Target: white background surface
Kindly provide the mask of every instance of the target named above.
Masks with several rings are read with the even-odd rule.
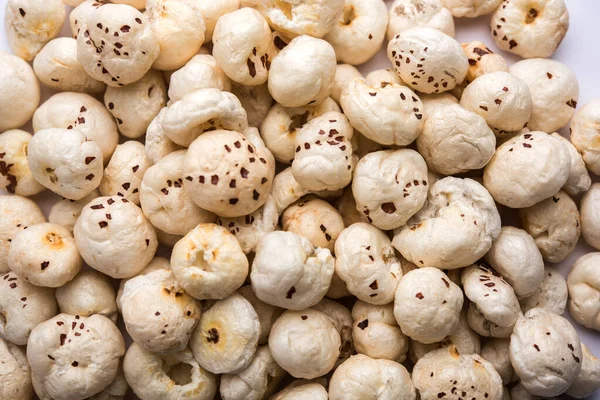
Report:
[[[600,24],[597,19],[600,14],[600,0],[566,0],[570,15],[570,28],[565,39],[552,58],[562,62],[572,69],[578,77],[580,86],[579,107],[594,97],[600,97],[600,47],[599,43],[600,35]],[[485,16],[475,19],[456,19],[456,38],[461,43],[477,40],[483,41],[490,48],[498,52],[489,32],[489,16]],[[600,357],[600,332],[589,330],[571,320],[580,333],[582,342],[586,343],[597,357]],[[566,260],[557,266],[565,278],[577,257],[594,250],[584,243],[582,239],[574,253]],[[391,67],[384,50],[374,58],[359,68],[365,74],[371,70]],[[3,28],[0,32],[0,50],[10,51],[4,31],[4,10],[7,0],[0,0],[0,24]],[[47,215],[50,207],[58,197],[47,192],[35,197]],[[518,57],[504,53],[510,63],[518,61]],[[43,102],[54,92],[47,90],[43,90]],[[62,35],[67,36],[71,34],[67,23],[63,29]],[[590,398],[600,400],[600,392]],[[568,136],[568,129],[563,129],[562,134]],[[593,181],[599,182],[600,178],[596,176]],[[391,5],[392,0],[386,0],[387,5]],[[0,189],[0,195],[6,194]],[[32,131],[29,124],[28,130]],[[45,0],[36,0],[42,2]]]

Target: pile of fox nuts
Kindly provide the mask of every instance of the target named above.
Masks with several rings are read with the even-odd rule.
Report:
[[[568,30],[569,16],[564,0],[192,0],[6,0],[4,35],[14,54],[0,52],[0,232],[0,398],[4,400],[50,399],[235,400],[506,400],[586,398],[600,388],[600,362],[582,342],[571,321],[600,332],[600,185],[589,174],[600,175],[600,98],[578,106],[579,86],[574,72],[551,57]],[[487,42],[524,59],[511,65],[483,42],[457,43],[454,19],[486,15],[492,19]],[[590,252],[574,261],[566,280],[552,264],[564,262],[581,238],[599,252]],[[389,67],[363,75],[355,66],[372,59],[385,45]],[[72,37],[57,37],[66,22]],[[53,94],[42,104],[40,86]],[[556,132],[570,126],[569,139]]]

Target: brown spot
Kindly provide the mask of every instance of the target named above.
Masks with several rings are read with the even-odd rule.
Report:
[[[420,292],[418,293],[417,293],[415,297],[419,299],[423,299],[424,297],[424,295]]]
[[[448,289],[450,286],[450,285],[448,281],[444,278],[441,278],[443,282],[444,282]]]
[[[552,79],[553,77],[553,75],[551,73],[547,72],[547,75],[548,79]]]
[[[240,171],[240,173],[242,177],[242,178],[247,179],[248,175],[249,175],[249,171],[243,167],[242,167]]]
[[[116,201],[111,198],[107,200],[107,202],[110,206],[111,205]]]
[[[166,188],[162,188],[161,191],[164,195],[168,195],[169,193],[168,189]]]
[[[534,344],[533,346],[539,353],[540,351],[539,346],[536,344]]]
[[[508,92],[510,90],[506,87],[502,87],[504,88],[502,89],[504,92]]]
[[[578,102],[572,99],[570,100],[566,103],[566,104],[571,107],[576,109],[577,103]]]
[[[357,324],[357,327],[363,330],[368,327],[369,322],[368,319],[365,319]]]
[[[519,46],[518,45],[518,43],[513,39],[509,41],[509,45],[511,50],[515,47]]]
[[[46,269],[49,265],[50,264],[49,261],[45,261],[41,263],[41,269],[42,271]]]
[[[495,104],[500,105],[502,102],[500,99],[495,99]]]
[[[288,291],[286,295],[287,300],[288,299],[292,299],[293,295],[296,291],[295,287],[293,285]]]
[[[488,111],[488,107],[484,106],[480,106],[481,109],[485,111]]]
[[[108,225],[109,224],[105,221],[101,221],[100,220],[99,225],[101,229],[107,227]]]
[[[381,205],[381,209],[386,213],[389,214],[393,214],[396,210],[394,203],[389,202],[391,203],[384,203]]]
[[[532,148],[532,147],[531,145],[527,143],[523,143],[523,147],[528,148]]]
[[[90,181],[94,179],[94,174],[91,174],[87,175],[85,179]]]
[[[253,190],[253,200],[258,201],[260,197],[260,193],[255,190]]]
[[[247,60],[247,64],[250,76],[253,78],[256,76],[256,69],[255,64],[249,57]]]
[[[230,205],[234,205],[238,203],[239,199],[235,198],[231,198],[230,200],[229,198],[229,203]]]
[[[374,280],[369,286],[371,289],[376,290],[378,289],[378,281],[376,280]]]
[[[574,351],[574,346],[573,345],[569,343],[568,346],[568,348],[572,351]]]
[[[538,16],[538,12],[536,9],[532,8],[528,11],[526,18],[526,22],[527,24],[531,24]]]
[[[77,367],[79,365],[77,361],[73,361],[71,365],[74,367]]]
[[[219,179],[218,175],[212,175],[211,178],[211,184],[216,185],[218,184],[219,180]]]
[[[473,59],[468,59],[468,61],[471,66],[475,66],[477,65],[477,61]]]
[[[308,318],[308,316],[304,315],[302,315],[301,318],[303,320],[307,320]]]
[[[146,242],[146,246],[149,246],[150,241],[151,240],[147,239],[144,241]]]
[[[205,182],[205,177],[201,175],[198,179],[199,179],[199,183],[204,184]]]
[[[128,33],[130,30],[131,29],[130,26],[126,25],[125,25],[120,28],[121,32],[126,33]]]
[[[572,355],[574,359],[577,363],[580,363],[580,359],[576,356],[573,354]]]
[[[287,45],[279,36],[275,36],[274,41],[275,46],[280,50],[281,50],[287,46]]]
[[[440,398],[442,398],[446,396],[446,393],[445,392],[442,392],[438,393],[437,397]]]
[[[22,17],[25,17],[26,15],[26,13],[24,9],[23,8],[19,8],[19,12]]]

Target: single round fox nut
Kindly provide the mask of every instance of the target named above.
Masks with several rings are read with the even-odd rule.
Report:
[[[600,148],[598,142],[600,135],[600,130],[598,126],[600,123],[600,99],[593,99],[578,110],[574,115],[570,125],[570,139],[573,144],[582,155],[588,169],[596,175],[600,175]]]
[[[223,91],[231,91],[231,82],[224,72],[218,64],[213,56],[206,54],[197,54],[188,61],[184,66],[173,73],[170,78],[168,88],[168,99],[173,103],[180,100],[186,95],[196,90],[207,88],[214,88]]]
[[[566,280],[562,276],[555,268],[550,267],[546,267],[544,271],[544,278],[538,289],[530,296],[520,301],[523,314],[533,308],[540,308],[558,315],[562,315],[566,309],[568,296],[568,288]]]
[[[34,393],[31,378],[30,368],[26,358],[25,349],[0,338],[0,363],[4,366],[0,375],[0,384],[2,388],[1,395],[14,400],[28,400],[33,398]]]
[[[103,178],[99,186],[99,191],[102,196],[108,196],[117,195],[127,199],[138,205],[140,204],[140,187],[142,182],[142,178],[150,165],[146,156],[144,145],[136,141],[131,140],[117,146],[107,166],[104,171]]]
[[[600,330],[600,305],[597,299],[600,299],[600,272],[597,267],[600,257],[600,253],[589,253],[577,259],[570,272],[567,279],[567,283],[569,291],[569,311],[575,320],[590,329]]]
[[[396,0],[391,6],[389,12],[389,21],[387,29],[387,39],[391,40],[398,34],[414,27],[428,27],[436,29],[452,37],[455,37],[455,24],[451,11],[439,0]]]
[[[502,0],[441,0],[445,7],[446,7],[451,11],[453,16],[459,18],[465,17],[469,18],[473,18],[491,13],[498,7]]]
[[[27,123],[39,105],[41,95],[39,84],[32,68],[27,62],[16,56],[0,51],[0,88],[2,88],[0,99],[0,132],[11,129],[19,128]]]
[[[596,249],[600,250],[600,184],[595,183],[591,186],[590,190],[585,193],[581,201],[580,209],[581,217],[581,229],[583,237],[588,244]]]
[[[0,187],[10,193],[22,196],[31,196],[42,192],[46,188],[34,179],[27,161],[28,146],[31,139],[32,135],[25,131],[13,129],[0,133]]]

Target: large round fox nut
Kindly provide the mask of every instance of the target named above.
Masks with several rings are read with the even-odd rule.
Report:
[[[292,172],[292,167],[287,168],[276,175],[273,182],[271,194],[269,197],[273,198],[274,202],[275,202],[278,214],[281,214],[289,206],[304,196],[310,193],[310,191],[300,185],[295,179]]]
[[[237,240],[226,228],[210,223],[201,223],[187,234],[175,245],[171,257],[171,268],[176,279],[186,292],[198,299],[223,299],[229,296],[243,284],[248,274],[248,261]]]
[[[46,218],[37,204],[30,199],[16,195],[0,196],[0,213],[3,217],[0,220],[0,273],[3,274],[10,271],[8,264],[8,256],[10,244],[17,234],[30,226],[46,222]]]
[[[566,392],[566,394],[574,398],[588,398],[588,396],[592,396],[600,387],[600,360],[593,355],[590,350],[585,344],[581,343],[583,359],[582,360],[582,367],[580,372],[576,377],[572,384]]]
[[[85,206],[74,228],[74,237],[80,253],[86,263],[91,267],[115,279],[120,279],[132,277],[142,270],[153,258],[158,246],[156,233],[150,222],[144,215],[141,209],[133,203],[122,197],[115,196],[111,197],[98,197]]]
[[[580,209],[581,217],[581,229],[583,237],[588,244],[596,249],[600,250],[600,184],[596,183],[591,186],[590,190],[585,193],[581,201]]]
[[[269,335],[272,325],[275,321],[285,310],[281,308],[268,304],[259,299],[254,292],[251,285],[244,285],[237,292],[250,302],[258,316],[261,328],[260,336],[258,341],[259,345],[267,344]]]
[[[217,377],[200,367],[189,348],[179,352],[166,354],[151,353],[134,342],[129,347],[124,357],[123,366],[125,377],[136,395],[147,400],[174,400],[184,398],[188,398],[196,400],[208,400],[213,399],[218,388]]]
[[[226,374],[221,377],[220,390],[221,397],[225,400],[261,400],[273,392],[279,384],[286,373],[274,360],[269,350],[268,346],[262,346],[257,351],[252,361],[247,368],[235,374]]]
[[[473,112],[465,109],[459,105],[450,105],[445,107],[434,109],[428,117],[416,142],[419,153],[422,154],[429,168],[444,175],[453,175],[484,168],[495,153],[496,145],[496,138],[493,131],[487,125],[485,119]]]
[[[217,130],[203,134],[191,144],[183,162],[184,187],[188,194],[198,206],[223,217],[236,217],[250,214],[262,206],[266,201],[273,183],[275,168],[273,157],[268,150],[256,146],[249,141],[240,133],[233,131]]]
[[[77,39],[78,59],[88,74],[94,78],[104,82],[109,86],[119,87],[134,83],[145,75],[160,54],[159,40],[146,16],[131,6],[119,4],[105,4],[89,11],[80,25]]]
[[[99,94],[103,92],[106,87],[104,83],[91,77],[85,70],[81,64],[77,59],[77,41],[72,38],[61,37],[52,40],[46,44],[35,58],[33,62],[34,71],[39,80],[46,86],[54,90],[70,92],[81,92],[93,94]]]
[[[486,260],[494,270],[498,272],[513,288],[516,295],[521,299],[528,297],[534,294],[541,284],[544,278],[544,261],[534,239],[524,230],[509,226],[502,227],[499,237],[493,242],[491,249],[485,256]]]
[[[568,180],[571,160],[568,150],[561,140],[539,131],[519,135],[507,141],[499,147],[484,171],[483,180],[485,186],[497,202],[512,208],[523,208],[530,207],[556,194]]]
[[[106,166],[114,152],[119,141],[119,136],[115,120],[102,103],[89,95],[81,93],[66,92],[54,95],[40,106],[33,116],[33,126],[34,132],[51,128],[58,128],[78,131],[85,135],[86,139],[94,142],[99,146],[103,156],[103,161]]]
[[[2,388],[0,394],[5,398],[17,400],[27,400],[32,399],[34,394],[30,374],[30,368],[26,358],[25,349],[4,340],[0,338],[0,362],[3,367],[0,373],[0,384]]]
[[[576,203],[565,192],[561,191],[553,196],[531,207],[519,210],[519,218],[524,229],[533,237],[545,260],[554,263],[560,262],[567,258],[575,249],[581,233],[581,221],[578,209]]]
[[[142,182],[142,178],[150,165],[146,157],[144,145],[136,141],[131,140],[118,145],[104,172],[103,178],[99,186],[99,191],[102,196],[108,196],[117,195],[135,203],[136,205],[140,205],[140,187]]]
[[[369,398],[376,398],[382,400],[416,400],[416,392],[411,380],[410,375],[404,366],[391,360],[376,359],[360,354],[351,357],[336,369],[331,378],[329,386],[329,400],[357,400]]]
[[[232,88],[232,92],[240,101],[240,102],[247,113],[248,123],[250,127],[260,127],[262,122],[270,110],[274,102],[272,97],[268,90],[268,86],[266,83],[254,86],[242,85],[237,83],[233,83]]]
[[[26,124],[31,117],[38,106],[40,101],[40,88],[33,70],[30,65],[19,57],[0,51],[0,116],[0,132],[11,129],[18,128]]]
[[[335,25],[324,38],[332,45],[336,53],[338,62],[356,65],[362,64],[374,57],[379,51],[385,37],[388,21],[387,8],[383,0],[345,0],[343,12]]]
[[[331,93],[334,81],[336,69],[336,56],[333,48],[327,41],[304,35],[293,39],[272,61],[268,81],[269,91],[276,102],[286,107],[296,107],[319,104],[325,101]],[[311,0],[307,2],[317,2]],[[329,2],[339,0],[329,0]]]
[[[215,1],[203,2],[198,2],[197,7],[199,7],[200,11],[205,23],[206,28],[205,37],[205,42],[211,41],[216,24],[221,16],[239,9],[240,5],[240,0],[217,0]]]
[[[581,368],[582,352],[577,332],[565,318],[535,307],[518,320],[511,336],[510,347],[510,358],[515,371],[527,391],[534,395],[545,397],[557,396],[566,391],[580,372]]]
[[[203,368],[216,374],[234,374],[246,368],[251,362],[256,351],[261,328],[258,316],[249,302],[239,294],[235,293],[225,299],[217,301],[212,307],[204,311],[190,339],[190,347],[196,359]]]
[[[431,186],[427,201],[422,209],[411,218],[408,223],[397,231],[392,243],[407,260],[420,267],[434,267],[442,269],[455,269],[467,266],[475,262],[486,254],[500,233],[501,223],[498,211],[492,197],[483,186],[473,180],[448,177],[436,182]]]
[[[446,7],[451,11],[453,16],[459,18],[465,17],[469,18],[473,18],[491,13],[498,7],[502,0],[441,0],[445,7]]]
[[[409,144],[415,140],[421,131],[423,124],[422,103],[415,93],[407,87],[391,82],[383,82],[370,85],[362,78],[354,78],[346,87],[342,94],[340,102],[352,125],[366,137],[378,143],[385,145],[399,145],[404,146]]]
[[[12,271],[27,281],[37,286],[58,287],[62,286],[74,278],[82,267],[82,260],[79,254],[72,235],[69,230],[61,226],[48,223],[44,223],[31,226],[14,237],[10,246],[8,257],[8,264]]]
[[[393,64],[397,73],[406,84],[413,89],[425,93],[439,93],[451,90],[465,79],[469,66],[467,58],[461,46],[455,39],[436,29],[427,27],[415,27],[397,34],[389,43],[387,49],[388,57]]]
[[[435,399],[444,397],[447,393],[460,395],[465,394],[464,399],[501,399],[503,391],[502,381],[500,376],[491,363],[487,361],[477,354],[467,355],[460,354],[454,345],[434,351],[427,354],[417,362],[413,370],[412,377],[414,386],[420,393],[422,399]]]
[[[492,364],[501,377],[504,385],[506,385],[510,383],[513,377],[514,371],[510,360],[509,351],[510,339],[490,338],[483,342],[480,354],[484,359]]]
[[[356,167],[352,184],[352,190],[356,203],[356,209],[365,216],[368,222],[383,230],[388,230],[402,227],[410,218],[422,208],[426,200],[429,186],[428,181],[426,163],[420,154],[410,149],[376,151],[368,154],[359,161]]]
[[[167,110],[165,106],[152,121],[148,127],[145,138],[145,150],[148,161],[151,165],[153,165],[166,156],[175,151],[184,149],[184,147],[178,145],[165,135],[162,125],[162,120]]]
[[[421,268],[405,274],[400,281],[396,290],[394,305],[394,315],[403,332],[412,339],[426,344],[440,341],[452,333],[458,324],[463,302],[463,296],[460,287],[455,284],[440,270],[436,268]]]
[[[544,273],[544,278],[541,284],[534,294],[526,298],[521,300],[521,308],[524,313],[533,308],[540,308],[558,315],[562,315],[566,309],[568,296],[568,289],[567,282],[557,270],[551,267],[546,267]]]
[[[587,192],[590,188],[592,183],[591,178],[582,156],[571,142],[572,141],[555,132],[550,135],[559,139],[560,139],[569,152],[571,160],[570,171],[568,179],[562,189],[570,195],[575,197],[579,194]]]
[[[253,289],[259,299],[271,305],[293,310],[301,310],[313,306],[323,299],[329,288],[334,270],[334,260],[328,249],[316,247],[307,239],[292,232],[275,231],[263,236],[258,243],[250,277]]]
[[[346,87],[354,78],[363,76],[353,65],[347,64],[337,64],[336,68],[336,72],[334,82],[332,87],[331,98],[340,104],[340,99],[342,94]]]
[[[169,260],[163,257],[154,257],[146,267],[136,275],[131,278],[125,278],[120,280],[119,287],[116,297],[116,301],[117,307],[120,313],[122,307],[121,303],[121,299],[124,289],[125,284],[131,279],[138,276],[146,275],[152,272],[160,269],[169,270],[170,268],[170,264]]]
[[[405,362],[409,341],[398,325],[393,312],[393,304],[381,305],[373,305],[358,300],[352,308],[353,327],[352,328],[352,339],[356,352],[377,359],[386,359],[398,362]]]
[[[327,390],[321,384],[317,383],[307,383],[292,387],[288,387],[272,396],[269,400],[328,400],[329,398]]]
[[[336,368],[353,354],[355,354],[352,336],[352,329],[353,321],[351,311],[344,305],[336,301],[325,298],[323,300],[311,308],[321,312],[327,316],[334,325],[340,336],[341,342],[340,353],[335,365]]]
[[[198,301],[185,292],[179,283],[175,280],[171,271],[165,269],[161,269],[128,280],[124,287],[123,293],[120,299],[125,326],[134,341],[146,350],[159,353],[169,353],[181,351],[187,347],[189,339],[201,313],[201,307]]]
[[[3,294],[0,298],[0,338],[21,346],[26,344],[32,330],[39,324],[51,318],[57,314],[58,308],[54,295],[54,290],[50,288],[35,286],[21,278],[13,272],[9,272],[1,276],[0,285]]]
[[[33,178],[32,174],[27,161],[28,146],[31,139],[32,135],[27,132],[16,129],[0,133],[0,187],[10,193],[22,196],[31,196],[41,192],[46,189]]]
[[[518,0],[512,1],[504,0],[494,13],[490,21],[491,32],[497,46],[502,50],[511,52],[525,58],[549,58],[560,44],[567,32],[569,25],[569,14],[564,0],[553,0],[532,3],[528,0]]]
[[[283,313],[274,323],[269,336],[269,348],[274,359],[280,366],[294,377],[298,378],[313,379],[326,374],[332,370],[340,354],[341,340],[340,335],[329,318],[321,312],[309,308],[301,311],[293,311],[289,310]]]
[[[360,300],[370,304],[384,305],[393,301],[397,286],[402,274],[400,262],[396,257],[390,241],[384,232],[369,224],[361,222],[352,225],[341,232],[337,239],[335,247],[336,261],[336,273],[346,284],[348,290]]]
[[[90,316],[96,314],[102,315],[108,318],[116,324],[117,316],[116,294],[110,279],[104,275],[94,270],[89,269],[80,271],[71,281],[56,289],[56,297],[61,312],[70,315]]]
[[[570,313],[576,321],[588,328],[600,331],[600,290],[600,269],[598,269],[598,263],[600,260],[600,253],[588,253],[577,260],[570,271],[567,279],[567,283],[569,291],[569,309]]]
[[[271,30],[265,18],[258,12],[251,8],[242,8],[224,15],[218,20],[213,34],[213,55],[218,65],[232,81],[245,85],[258,85],[266,83],[273,58],[277,53],[277,49],[273,43]]]
[[[303,126],[296,136],[295,141],[295,157],[292,163],[292,171],[299,184],[311,191],[335,190],[344,189],[352,180],[353,167],[355,162],[351,142],[354,130],[347,118],[340,112],[328,112],[313,119]]]
[[[600,123],[600,99],[596,99],[591,100],[575,113],[570,125],[571,134],[570,139],[573,144],[582,155],[588,169],[596,175],[600,175],[600,145],[598,145],[600,134],[600,129],[598,127]]]
[[[125,353],[125,345],[123,337],[116,325],[104,316],[94,315],[87,317],[60,314],[55,317],[41,323],[32,331],[27,348],[27,358],[31,368],[32,377],[38,393],[38,387],[50,398],[59,399],[86,398],[98,393],[112,383],[118,371],[120,357]]]
[[[62,0],[50,0],[41,4],[35,0],[8,0],[6,4],[4,20],[5,26],[6,38],[10,46],[15,54],[27,61],[33,60],[47,42],[56,37],[59,33],[66,18],[65,8]]]
[[[66,228],[72,233],[75,225],[84,207],[91,201],[98,197],[99,197],[99,192],[94,189],[88,196],[76,201],[63,198],[54,204],[51,209],[49,214],[48,221],[53,224],[60,225]]]
[[[387,29],[387,39],[391,40],[398,34],[414,27],[428,27],[436,29],[452,37],[455,35],[455,26],[453,17],[449,9],[444,6],[440,0],[396,0],[391,6],[389,12],[389,21]]]
[[[79,32],[89,14],[94,10],[106,4],[95,0],[83,0],[85,1],[74,0],[80,3],[76,5],[73,5],[74,9],[69,13],[69,24],[71,31],[72,37],[76,39]]]
[[[168,91],[168,97],[172,103],[180,100],[186,95],[196,90],[207,88],[214,88],[223,91],[231,91],[231,82],[224,72],[218,64],[213,56],[206,54],[197,54],[181,68],[174,72],[171,76]]]

